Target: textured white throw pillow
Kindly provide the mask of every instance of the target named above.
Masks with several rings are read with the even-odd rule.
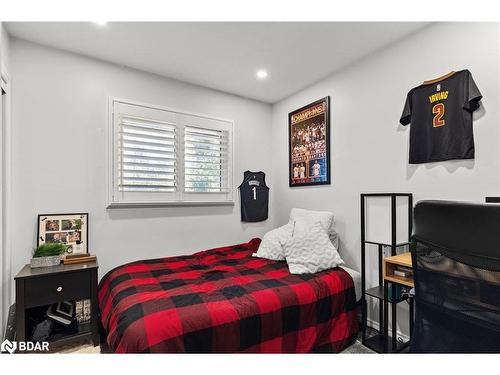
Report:
[[[292,222],[294,226],[292,236],[300,235],[310,230],[310,228],[317,222],[312,221],[310,217],[300,217]],[[330,231],[326,233],[329,235],[330,240],[336,251],[338,251],[339,247],[339,237],[337,233],[334,229],[330,228]],[[324,223],[320,226],[324,227]],[[321,224],[321,222],[317,221],[318,222]]]
[[[283,248],[283,244],[291,237],[294,226],[292,222],[283,226],[267,232],[264,236],[257,252],[253,254],[254,257],[265,258],[265,259],[276,260],[280,261],[285,260],[285,257]]]
[[[295,274],[316,273],[327,269],[334,268],[344,263],[320,222],[316,222],[307,230],[296,233],[284,243],[283,247],[288,265],[290,273]]]

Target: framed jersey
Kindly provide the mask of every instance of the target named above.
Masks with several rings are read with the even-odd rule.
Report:
[[[329,107],[330,97],[328,96],[289,113],[289,187],[330,184],[330,128]]]
[[[452,72],[434,80],[426,81],[421,85],[409,91],[400,121],[401,125],[411,124],[410,132],[409,163],[416,164],[457,159],[474,159],[475,151],[473,133],[473,112],[479,108],[482,96],[472,77],[470,70],[462,70],[457,72]]]

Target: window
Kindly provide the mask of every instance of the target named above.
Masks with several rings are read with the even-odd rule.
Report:
[[[232,131],[233,125],[231,121],[217,119],[112,99],[111,104],[109,153],[110,157],[109,170],[110,189],[109,194],[109,206],[128,206],[192,204],[232,204]]]

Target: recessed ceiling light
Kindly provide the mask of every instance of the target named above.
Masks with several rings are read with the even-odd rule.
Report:
[[[262,69],[261,69],[256,72],[256,77],[261,80],[263,80],[267,78],[268,77],[268,73],[266,70]]]
[[[94,24],[98,26],[106,26],[107,24],[107,22],[105,21],[93,21]]]

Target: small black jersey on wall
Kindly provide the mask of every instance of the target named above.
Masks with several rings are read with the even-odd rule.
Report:
[[[241,221],[246,222],[258,222],[267,220],[268,216],[269,188],[265,182],[265,173],[260,171],[258,172],[245,171],[243,182],[239,185],[241,206]]]

